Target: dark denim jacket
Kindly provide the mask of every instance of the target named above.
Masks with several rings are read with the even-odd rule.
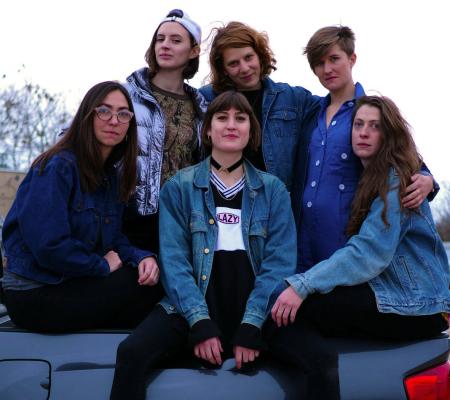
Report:
[[[115,172],[105,178],[103,185],[92,194],[81,191],[79,171],[74,153],[62,152],[50,159],[41,175],[38,167],[31,168],[17,191],[16,198],[6,218],[3,230],[3,239],[8,270],[25,278],[47,284],[56,284],[73,277],[88,276],[105,276],[109,274],[109,265],[103,257],[109,250],[115,250],[124,263],[137,264],[143,258],[152,254],[132,247],[121,231],[121,221],[123,205],[118,199],[118,184]]]
[[[168,313],[178,312],[188,321],[191,326],[201,319],[208,319],[209,315],[205,297],[211,272],[218,231],[213,196],[210,186],[210,159],[208,158],[200,164],[181,170],[163,186],[161,193],[160,210],[160,257],[162,282],[168,296],[161,303]],[[246,161],[245,166],[245,183],[242,202],[242,231],[245,247],[256,278],[254,286],[248,300],[242,322],[251,324],[260,328],[270,311],[271,301],[278,293],[283,280],[295,271],[296,263],[296,241],[295,226],[291,209],[289,195],[281,181],[272,175],[259,171]]]

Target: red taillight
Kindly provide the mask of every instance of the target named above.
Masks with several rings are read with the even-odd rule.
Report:
[[[450,400],[450,363],[446,361],[446,363],[410,376],[405,379],[405,385],[407,394],[409,400]]]

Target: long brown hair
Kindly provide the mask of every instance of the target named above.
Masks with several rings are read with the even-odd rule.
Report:
[[[247,114],[250,122],[249,141],[246,147],[248,147],[255,151],[257,150],[261,139],[261,129],[258,121],[251,106],[245,96],[238,92],[233,90],[224,92],[215,98],[209,105],[203,122],[201,135],[202,139],[202,145],[208,155],[211,151],[211,141],[207,134],[211,127],[214,114],[223,111],[227,111],[234,108],[240,112]]]
[[[131,119],[125,140],[114,147],[107,160],[103,162],[99,145],[94,132],[94,126],[95,108],[101,104],[110,92],[118,90],[125,96],[129,110],[133,111],[132,101],[127,91],[120,83],[113,81],[107,81],[95,85],[89,90],[83,99],[76,113],[70,126],[59,141],[48,150],[37,157],[31,166],[39,166],[41,173],[49,160],[56,154],[62,151],[69,150],[75,154],[80,172],[80,181],[82,190],[86,192],[94,192],[101,184],[106,170],[120,162],[120,200],[127,201],[135,189],[136,179],[137,135],[137,127],[135,118]]]
[[[380,130],[382,134],[380,150],[371,160],[363,172],[352,204],[350,220],[347,229],[349,235],[357,234],[370,209],[372,203],[376,197],[380,196],[384,204],[382,219],[385,225],[389,226],[387,219],[387,194],[390,188],[389,183],[389,173],[392,168],[399,177],[399,196],[403,195],[406,188],[410,183],[411,176],[418,172],[422,163],[422,159],[418,153],[407,122],[402,116],[398,108],[393,101],[386,97],[380,96],[364,96],[358,99],[353,115],[353,121],[359,108],[365,105],[377,108],[380,112]]]
[[[213,90],[219,93],[235,87],[230,78],[225,74],[225,70],[223,62],[223,51],[229,48],[240,48],[249,47],[253,48],[259,58],[261,66],[261,79],[268,76],[272,71],[276,70],[276,60],[272,51],[269,45],[268,35],[264,32],[259,32],[244,23],[233,21],[220,28],[213,28],[211,35],[214,35],[210,48],[209,60],[210,68],[209,80],[213,87]]]

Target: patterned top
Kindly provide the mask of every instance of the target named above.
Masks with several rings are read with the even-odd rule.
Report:
[[[163,162],[161,176],[161,186],[180,169],[187,167],[195,163],[194,154],[198,146],[197,139],[194,129],[194,124],[195,114],[192,102],[188,95],[180,95],[168,92],[151,84],[154,95],[164,113],[166,122],[166,131],[164,143],[164,149]]]

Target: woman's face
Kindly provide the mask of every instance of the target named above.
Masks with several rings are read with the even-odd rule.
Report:
[[[225,75],[227,75],[235,85],[236,89],[241,90],[258,90],[261,86],[261,64],[258,55],[252,47],[236,48],[229,47],[223,51],[223,62]]]
[[[124,123],[120,122],[128,119],[130,111],[126,97],[123,94],[120,90],[114,90],[109,93],[98,107],[96,107],[95,116],[93,122],[95,136],[100,146],[104,161],[108,157],[114,147],[123,141],[127,133],[129,126],[129,122]],[[106,119],[110,117],[109,121]]]
[[[356,61],[356,55],[354,54],[348,56],[346,52],[342,50],[338,44],[334,44],[321,58],[319,63],[314,68],[314,72],[323,86],[332,93],[338,93],[346,88],[350,85],[353,85],[352,68]]]
[[[199,46],[192,47],[190,37],[188,31],[180,24],[176,22],[164,22],[159,28],[157,32],[155,44],[155,54],[157,63],[161,70],[183,70],[190,60],[197,57],[200,51]]]
[[[219,111],[214,114],[211,121],[211,126],[208,132],[212,145],[212,151],[213,155],[223,154],[238,153],[242,154],[243,150],[247,145],[249,140],[250,124],[250,120],[249,115],[234,108],[230,108],[229,110]]]
[[[380,128],[380,111],[377,107],[366,105],[362,105],[357,111],[354,120],[352,130],[352,146],[354,154],[360,158],[364,167],[366,167],[370,161],[379,151],[382,143],[382,132]]]

